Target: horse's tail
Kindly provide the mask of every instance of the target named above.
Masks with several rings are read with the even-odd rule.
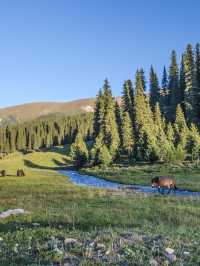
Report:
[[[175,183],[174,185],[174,190],[177,190],[178,188]]]

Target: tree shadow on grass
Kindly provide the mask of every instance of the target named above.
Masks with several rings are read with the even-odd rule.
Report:
[[[40,151],[45,152],[52,152],[57,153],[61,155],[65,155],[65,156],[69,154],[70,148],[69,150],[69,145],[64,145],[66,146],[57,146],[49,148],[41,148]]]
[[[63,170],[67,169],[67,168],[66,164],[60,162],[56,160],[54,160],[54,163],[58,166],[53,167],[41,165],[36,164],[29,160],[24,160],[24,165],[27,167],[36,169],[47,170]]]

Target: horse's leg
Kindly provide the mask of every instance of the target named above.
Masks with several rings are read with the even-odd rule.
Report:
[[[167,194],[171,194],[170,193],[172,189],[171,185],[167,193]]]

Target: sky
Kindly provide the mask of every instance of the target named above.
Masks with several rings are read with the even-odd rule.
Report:
[[[0,7],[0,107],[15,105],[29,102],[46,101],[68,101],[83,98],[94,97],[103,84],[103,79],[108,78],[114,95],[117,96],[121,94],[123,82],[127,79],[134,79],[136,69],[140,67],[144,68],[148,81],[149,70],[152,63],[160,77],[164,65],[169,66],[170,54],[172,49],[176,49],[178,56],[182,53],[188,43],[195,44],[200,41],[200,17],[199,13],[200,7],[200,0],[150,0],[60,0],[0,0]]]

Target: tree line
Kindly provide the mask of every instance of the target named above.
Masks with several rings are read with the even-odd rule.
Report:
[[[51,116],[46,118],[36,119],[36,120],[20,124],[13,125],[9,125],[0,128],[0,152],[2,155],[13,152],[18,151],[25,151],[38,150],[42,148],[50,148],[53,146],[57,146],[69,144],[74,142],[77,132],[81,130],[83,136],[85,140],[89,140],[93,136],[92,119],[92,114],[79,114],[81,115],[67,116]]]
[[[108,80],[106,79],[102,88],[97,95],[93,120],[93,142],[89,150],[81,131],[77,132],[75,142],[72,146],[72,155],[76,166],[80,167],[89,163],[93,165],[107,165],[125,156],[131,161],[146,161],[150,162],[161,161],[166,162],[173,161],[198,160],[200,155],[200,137],[199,133],[200,123],[200,44],[196,45],[195,49],[189,44],[182,55],[180,64],[178,64],[176,52],[172,50],[170,66],[168,71],[164,66],[161,84],[153,67],[151,65],[149,81],[149,90],[147,90],[147,85],[143,69],[137,69],[135,76],[135,84],[130,79],[124,82],[122,94],[122,101],[120,105],[114,99]]]

